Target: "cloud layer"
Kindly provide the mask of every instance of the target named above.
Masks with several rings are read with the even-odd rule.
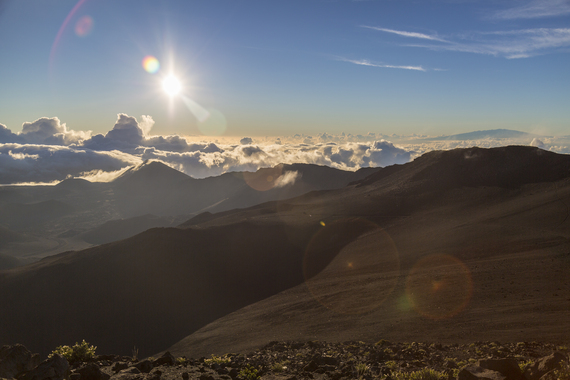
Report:
[[[91,132],[79,132],[70,130],[56,118],[42,118],[30,123],[24,123],[21,133],[14,133],[0,123],[0,184],[61,181],[69,176],[80,177],[95,181],[108,181],[114,178],[129,166],[138,164],[147,159],[158,160],[195,178],[215,176],[232,171],[251,171],[280,164],[304,163],[328,166],[344,170],[356,170],[363,167],[374,167],[405,163],[428,151],[436,149],[449,149],[474,146],[489,147],[517,144],[532,145],[562,153],[570,153],[570,138],[539,137],[532,135],[516,139],[486,137],[470,141],[430,138],[426,136],[388,136],[373,132],[364,135],[340,134],[299,135],[259,138],[244,137],[229,143],[206,141],[190,141],[180,135],[164,136],[149,135],[154,122],[151,116],[142,116],[140,123],[136,118],[119,113],[116,123],[108,133],[91,136]],[[292,177],[283,179],[283,185],[296,179]]]

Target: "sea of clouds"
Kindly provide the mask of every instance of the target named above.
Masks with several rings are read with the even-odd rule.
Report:
[[[340,134],[334,135],[323,133],[315,136],[301,135],[255,138],[246,137],[222,141],[218,140],[198,141],[177,135],[159,136],[150,134],[154,122],[152,117],[143,115],[140,119],[120,113],[115,124],[105,135],[71,130],[56,117],[50,118],[45,117],[32,122],[23,123],[21,132],[15,133],[0,123],[0,184],[37,183],[56,183],[66,178],[77,177],[95,181],[109,181],[131,166],[139,164],[146,160],[158,160],[195,178],[215,176],[231,171],[251,171],[280,164],[303,163],[324,165],[344,170],[355,170],[365,167],[382,167],[395,164],[403,164],[428,151],[476,146],[492,147],[516,144],[532,145],[560,153],[570,153],[570,139],[566,137],[547,137],[519,139],[487,138],[476,140],[440,140],[423,136],[388,136],[372,132],[365,135]]]

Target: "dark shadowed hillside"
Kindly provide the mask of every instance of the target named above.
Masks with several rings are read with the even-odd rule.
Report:
[[[247,207],[268,201],[290,198],[309,191],[340,188],[379,169],[369,168],[351,172],[314,165],[281,165],[252,172],[227,173],[217,177],[194,179],[157,161],[146,161],[140,165],[130,168],[113,181],[106,183],[94,183],[81,179],[69,178],[54,186],[28,186],[0,187],[0,225],[41,238],[32,245],[30,239],[16,242],[8,247],[0,242],[0,253],[17,256],[25,256],[36,259],[64,251],[81,249],[93,244],[109,242],[132,236],[149,228],[174,225],[204,211],[214,212]],[[152,221],[146,215],[157,215]]]
[[[552,154],[533,148],[510,147],[497,149],[467,149],[426,155],[408,164],[380,170],[378,174],[343,189],[311,192],[288,200],[273,201],[242,210],[231,210],[217,214],[203,214],[183,225],[187,228],[153,229],[125,240],[78,252],[65,253],[19,269],[0,272],[0,308],[7,311],[0,314],[0,344],[22,342],[34,351],[47,352],[56,346],[86,339],[98,345],[101,351],[129,354],[134,344],[141,349],[141,356],[169,348],[177,355],[200,356],[206,354],[249,350],[272,340],[309,339],[338,340],[471,341],[569,340],[570,327],[567,316],[570,309],[569,262],[570,156]],[[513,184],[506,183],[500,178],[512,178]]]

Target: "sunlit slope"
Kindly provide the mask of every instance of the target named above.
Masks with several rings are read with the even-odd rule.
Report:
[[[129,354],[135,344],[144,356],[164,350],[186,336],[191,335],[171,349],[178,354],[192,355],[245,350],[273,339],[357,339],[452,340],[506,339],[525,340],[533,335],[540,339],[567,339],[569,297],[566,275],[570,269],[568,219],[570,157],[523,146],[488,150],[478,148],[428,154],[411,163],[379,170],[378,174],[341,190],[312,192],[296,198],[196,218],[180,228],[153,229],[129,239],[75,253],[65,253],[16,270],[0,272],[0,344],[19,342],[43,354],[57,346],[85,339],[97,345],[101,352]],[[496,181],[506,174],[515,184]]]
[[[304,215],[326,222],[317,238],[328,235],[332,240],[336,234],[326,232],[329,226],[357,217],[377,225],[358,239],[343,247],[332,263],[319,275],[303,284],[240,310],[212,323],[168,349],[176,355],[198,356],[250,350],[273,340],[377,340],[462,342],[482,340],[518,341],[543,340],[566,343],[570,338],[568,317],[570,310],[570,231],[569,227],[570,183],[568,179],[569,158],[530,148],[511,147],[491,150],[477,149],[436,152],[422,157],[410,164],[386,168],[349,190],[310,195],[288,201],[286,209],[304,209]],[[211,217],[211,224],[232,220],[234,215]],[[305,259],[312,257],[310,244]]]

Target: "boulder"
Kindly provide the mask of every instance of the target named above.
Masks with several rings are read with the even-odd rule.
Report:
[[[175,365],[176,363],[176,359],[171,353],[167,351],[159,358],[153,361],[152,363],[154,366],[167,365]]]
[[[154,368],[153,364],[150,360],[146,359],[134,364],[134,366],[142,372],[144,373],[148,373]]]
[[[68,361],[63,357],[55,353],[52,357],[42,362],[36,367],[30,371],[19,377],[19,380],[63,380],[68,378],[70,371],[70,367]]]
[[[548,373],[561,367],[561,363],[568,360],[568,356],[561,352],[557,351],[550,355],[542,358],[537,361],[532,365],[527,368],[524,373],[525,378],[529,380],[538,380],[544,376]]]
[[[109,375],[101,371],[98,365],[94,363],[88,363],[83,365],[74,371],[81,375],[81,380],[107,380],[111,377]]]
[[[0,378],[6,378],[10,379],[14,378],[20,373],[29,371],[36,367],[40,362],[40,358],[38,354],[33,354],[24,346],[20,344],[9,346],[3,346],[0,350]]]
[[[516,360],[512,359],[482,359],[477,361],[476,365],[482,368],[498,372],[505,376],[507,380],[525,380],[521,370],[520,369]]]
[[[465,367],[458,373],[457,380],[505,380],[508,378],[499,372],[483,368],[477,365],[470,365]]]

